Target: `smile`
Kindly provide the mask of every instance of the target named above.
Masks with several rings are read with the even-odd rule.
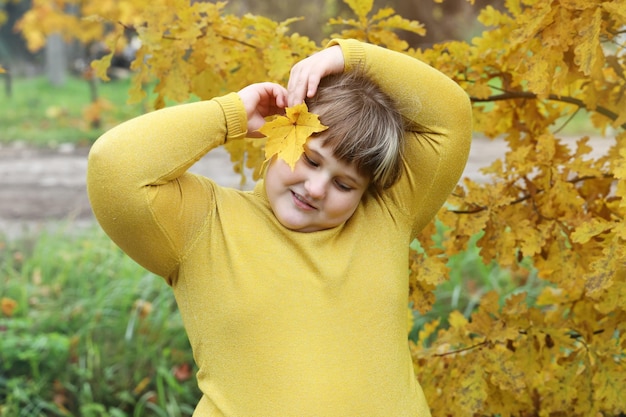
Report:
[[[318,208],[313,205],[301,195],[293,191],[291,191],[292,196],[295,206],[300,209],[309,211],[310,210],[318,210],[316,209]]]

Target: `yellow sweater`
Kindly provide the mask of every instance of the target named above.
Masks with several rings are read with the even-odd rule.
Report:
[[[203,395],[193,416],[262,417],[422,417],[431,416],[420,386],[415,377],[407,342],[408,246],[414,235],[432,219],[458,180],[466,163],[471,137],[471,112],[468,98],[458,86],[436,70],[408,56],[352,40],[340,41],[348,72],[361,62],[367,72],[397,103],[404,116],[436,132],[426,136],[407,131],[406,171],[398,184],[382,196],[367,195],[348,222],[332,229],[311,233],[296,233],[281,226],[273,215],[261,180],[249,193],[221,187],[206,178],[186,172],[204,154],[227,141],[245,137],[246,114],[238,96],[233,93],[212,100],[162,109],[123,123],[98,139],[89,155],[88,190],[93,210],[104,230],[132,259],[165,279],[173,289],[199,370],[197,380]]]

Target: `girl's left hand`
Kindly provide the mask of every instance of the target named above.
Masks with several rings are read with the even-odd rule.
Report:
[[[345,62],[342,50],[339,45],[334,45],[312,55],[299,62],[292,67],[288,84],[288,105],[293,106],[301,103],[307,98],[313,97],[316,94],[319,83],[323,77],[332,74],[343,73]]]
[[[284,114],[284,109],[287,105],[287,90],[278,84],[267,82],[249,85],[238,92],[246,111],[248,123],[247,125],[248,137],[264,137],[257,130],[265,124],[265,117],[277,114]]]

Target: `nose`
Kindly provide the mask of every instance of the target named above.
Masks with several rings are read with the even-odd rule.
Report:
[[[304,186],[308,196],[314,199],[318,200],[324,198],[326,194],[329,180],[323,174],[319,173],[316,175],[311,175],[305,182]]]

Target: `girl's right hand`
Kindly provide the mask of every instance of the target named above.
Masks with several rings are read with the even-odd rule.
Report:
[[[288,105],[293,106],[302,103],[306,97],[314,97],[321,79],[325,76],[344,72],[345,63],[343,53],[339,45],[334,45],[312,55],[299,62],[292,67],[288,84]]]
[[[265,124],[265,117],[284,113],[284,109],[287,105],[287,90],[279,84],[268,82],[264,82],[250,85],[240,90],[238,93],[243,103],[247,116],[247,125],[248,137],[264,137],[258,130]]]

